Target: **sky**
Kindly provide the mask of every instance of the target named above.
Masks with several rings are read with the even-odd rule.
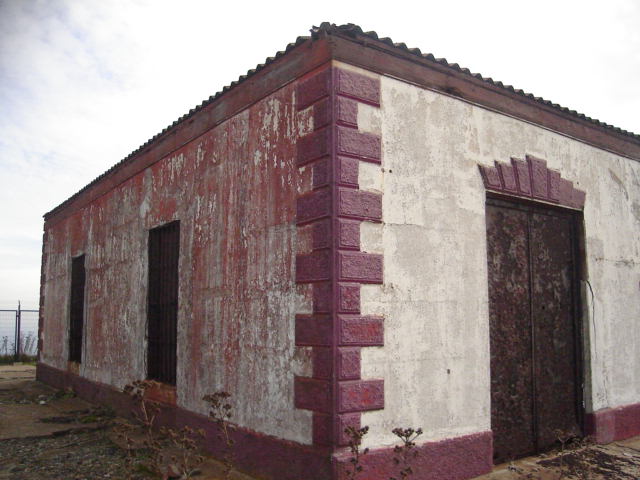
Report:
[[[187,0],[0,0],[0,308],[14,308],[20,299],[24,308],[38,308],[43,214],[51,210],[189,110],[295,40],[323,21],[355,24],[447,60],[618,127],[640,134],[640,0],[578,1],[445,1],[393,2],[351,0],[230,2]]]

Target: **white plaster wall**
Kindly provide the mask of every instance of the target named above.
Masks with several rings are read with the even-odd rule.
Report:
[[[385,315],[385,346],[362,349],[362,377],[385,379],[385,410],[362,414],[362,425],[369,425],[368,446],[390,445],[396,441],[390,430],[396,426],[424,428],[423,441],[452,437],[490,429],[490,388],[485,209],[485,191],[477,166],[531,154],[546,159],[550,168],[556,169],[586,193],[585,219],[587,276],[595,296],[592,304],[588,287],[584,322],[586,331],[587,411],[640,402],[640,163],[581,143],[549,130],[390,78],[381,77],[382,104],[380,110],[360,106],[358,122],[360,130],[382,134],[383,166],[361,164],[361,188],[383,192],[383,224],[363,223],[361,230],[363,251],[384,253],[384,285],[362,288],[362,312]]]

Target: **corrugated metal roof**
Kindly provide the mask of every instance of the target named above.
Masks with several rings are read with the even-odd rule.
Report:
[[[47,213],[45,217],[61,209],[103,178],[130,160],[164,134],[180,123],[188,119],[232,89],[238,86],[273,62],[307,41],[319,38],[322,34],[331,35],[337,35],[354,38],[360,36],[384,43],[389,46],[470,76],[492,85],[535,101],[541,104],[615,132],[636,139],[640,139],[639,135],[608,124],[534,95],[504,84],[489,77],[484,77],[478,73],[473,73],[468,69],[460,67],[457,63],[450,63],[444,58],[437,58],[429,53],[423,53],[417,48],[409,48],[406,44],[393,42],[389,37],[380,38],[375,31],[363,31],[360,26],[353,24],[338,25],[327,22],[322,22],[319,27],[313,26],[310,31],[312,36],[303,36],[297,37],[296,41],[288,44],[285,49],[266,59],[264,63],[260,64],[217,92],[166,127],[139,147],[51,211]]]
[[[541,104],[558,110],[562,112],[590,122],[602,127],[612,130],[620,134],[626,135],[636,139],[640,139],[640,135],[622,129],[589,117],[583,114],[567,108],[560,105],[515,88],[510,85],[506,85],[489,77],[484,77],[480,74],[471,72],[469,69],[461,67],[456,63],[450,63],[444,58],[437,58],[433,55],[429,53],[422,53],[420,49],[416,48],[409,48],[405,43],[396,43],[387,37],[380,38],[375,31],[364,32],[358,25],[353,24],[337,25],[324,22],[318,27],[312,28],[312,33],[317,34],[320,32],[325,32],[329,34],[340,34],[353,37],[359,36],[364,36],[424,59],[428,60],[483,81],[487,83],[536,101]]]

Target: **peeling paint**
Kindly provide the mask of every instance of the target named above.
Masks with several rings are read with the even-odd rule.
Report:
[[[202,395],[224,389],[232,394],[235,422],[256,431],[304,443],[311,443],[311,414],[293,408],[293,375],[310,373],[311,357],[309,349],[294,347],[294,318],[296,309],[306,301],[294,281],[294,261],[296,253],[295,198],[306,180],[298,175],[295,163],[296,141],[301,132],[312,128],[310,114],[296,112],[293,85],[279,91],[180,148],[53,227],[48,227],[42,362],[65,371],[67,367],[67,310],[71,256],[83,251],[87,256],[87,292],[84,355],[79,374],[91,380],[121,388],[127,383],[146,376],[146,326],[147,230],[179,218],[181,222],[179,285],[177,402],[180,407],[207,415]]]

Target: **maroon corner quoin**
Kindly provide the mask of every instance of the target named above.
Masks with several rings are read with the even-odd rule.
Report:
[[[627,405],[612,408],[603,409],[586,415],[586,433],[594,437],[595,441],[598,443],[604,444],[640,435],[640,403]]]
[[[360,315],[360,285],[365,284],[381,284],[383,280],[383,255],[361,252],[359,224],[363,221],[382,222],[382,195],[359,190],[358,173],[360,162],[381,163],[381,140],[379,136],[359,131],[357,119],[360,104],[380,107],[380,86],[379,79],[330,66],[299,82],[297,89],[297,111],[311,108],[314,121],[314,131],[299,139],[297,146],[297,163],[299,168],[312,168],[313,190],[300,196],[297,203],[297,224],[302,227],[312,225],[313,251],[296,257],[296,283],[311,284],[313,291],[313,314],[296,316],[296,345],[312,347],[313,374],[311,378],[296,377],[294,381],[295,406],[313,412],[313,445],[328,447],[334,451],[348,443],[343,430],[348,426],[360,427],[360,412],[384,408],[384,382],[380,379],[361,379],[360,348],[383,345],[383,318]]]
[[[543,201],[574,209],[583,209],[585,202],[585,192],[574,187],[572,182],[561,177],[559,172],[547,168],[546,161],[527,154],[525,160],[512,158],[510,164],[495,161],[495,166],[478,165],[480,170],[486,190],[527,199]]]

